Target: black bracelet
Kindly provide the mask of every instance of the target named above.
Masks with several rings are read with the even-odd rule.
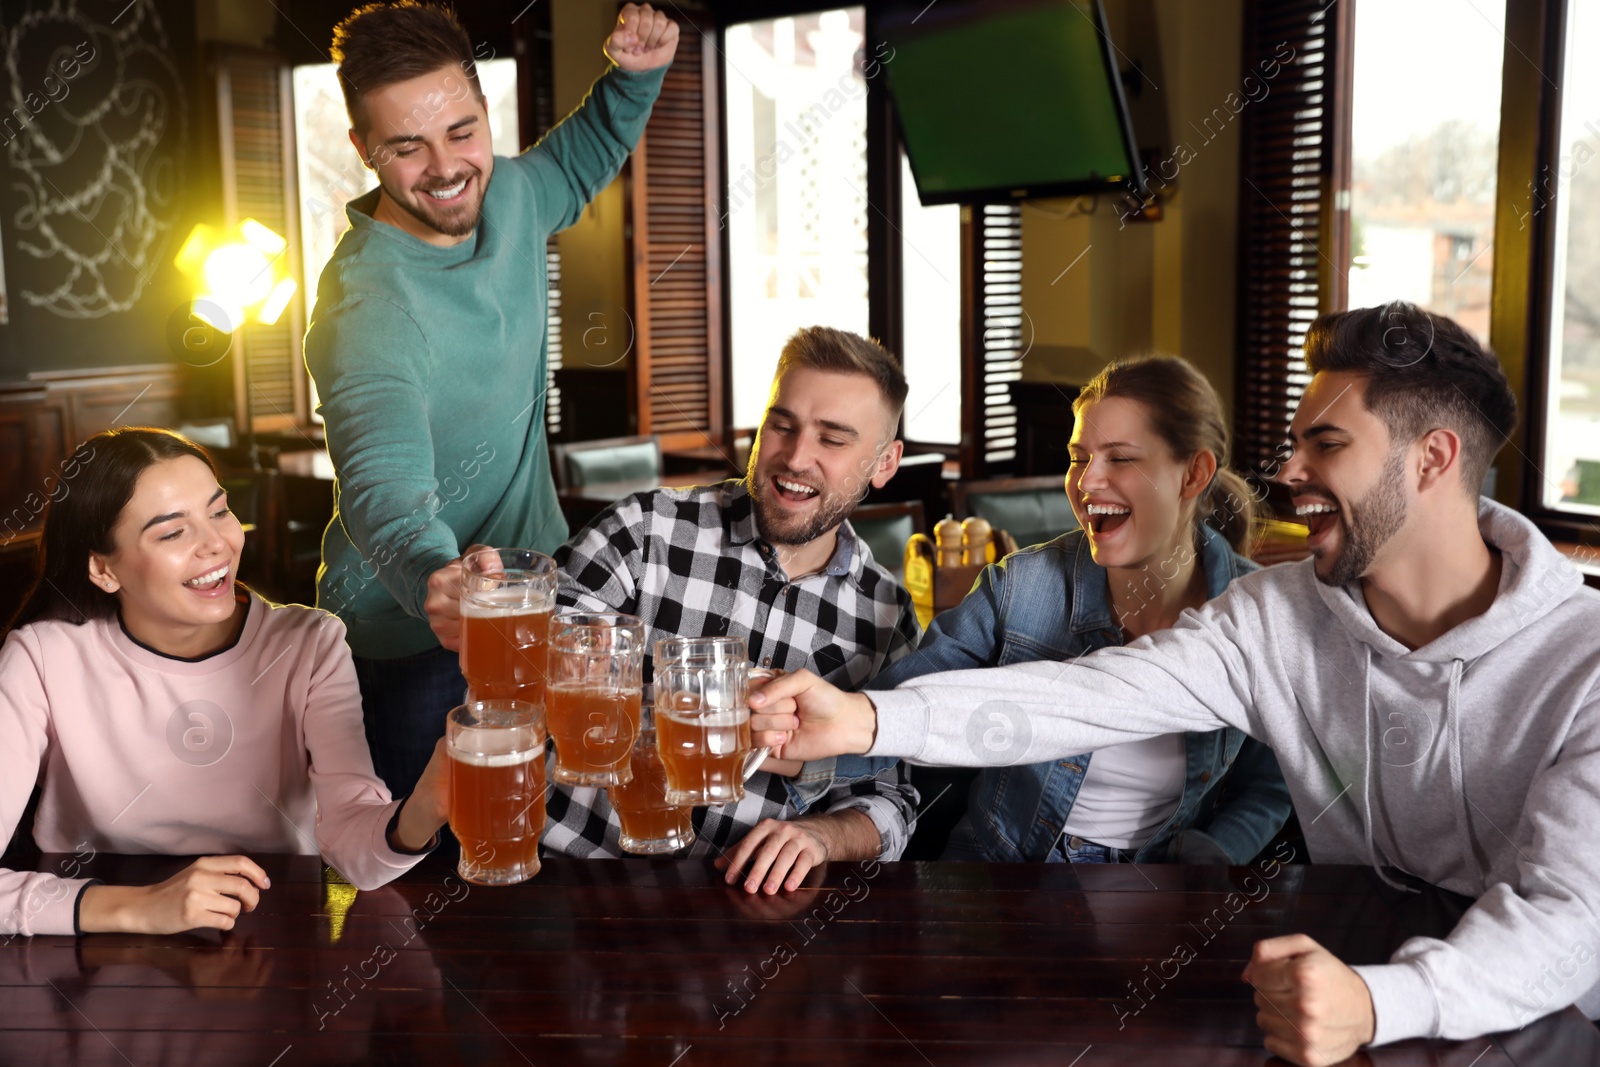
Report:
[[[84,932],[81,927],[81,909],[83,897],[88,888],[105,884],[101,879],[88,879],[81,888],[75,900],[73,920],[74,934],[80,937]]]
[[[423,847],[414,850],[400,847],[395,843],[394,836],[403,807],[410,798],[408,795],[396,808],[386,828],[385,835],[385,842],[391,850],[399,854],[418,856],[427,854],[437,848],[440,842],[440,837],[437,830]]]

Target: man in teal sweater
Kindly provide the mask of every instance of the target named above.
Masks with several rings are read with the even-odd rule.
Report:
[[[410,792],[465,687],[456,662],[458,609],[453,578],[463,548],[473,543],[554,551],[569,534],[555,497],[544,430],[547,345],[546,239],[576,221],[590,199],[614,178],[641,135],[677,45],[677,26],[647,5],[626,5],[604,49],[613,64],[581,105],[536,146],[513,158],[495,158],[469,39],[450,11],[404,2],[360,9],[335,28],[333,47],[351,121],[350,140],[381,186],[346,208],[351,224],[321,277],[305,345],[337,474],[334,517],[324,537],[317,603],[344,620],[358,669],[375,768],[397,796]]]

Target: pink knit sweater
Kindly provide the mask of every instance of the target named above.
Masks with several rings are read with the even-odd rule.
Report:
[[[76,626],[60,622],[35,623],[12,632],[0,650],[0,842],[10,839],[36,781],[43,783],[34,836],[44,852],[193,854],[320,853],[359,889],[377,888],[411,867],[421,858],[392,851],[384,834],[397,804],[374,774],[363,730],[361,697],[342,622],[323,611],[270,604],[252,594],[244,630],[234,647],[196,662],[176,660],[146,649],[126,636],[116,618]],[[73,934],[76,902],[84,882],[71,860],[58,871],[0,871],[0,934]]]

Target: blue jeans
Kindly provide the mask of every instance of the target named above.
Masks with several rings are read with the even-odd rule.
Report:
[[[410,656],[392,659],[354,658],[363,703],[365,731],[375,770],[396,798],[409,796],[431,757],[437,740],[444,736],[447,713],[463,702],[467,685],[459,669],[458,653],[438,648]]]
[[[1123,862],[1123,850],[1089,841],[1076,837],[1069,837],[1062,842],[1069,863],[1116,863]]]

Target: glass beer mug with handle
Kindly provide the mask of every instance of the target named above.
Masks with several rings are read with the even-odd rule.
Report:
[[[548,685],[546,690],[548,727],[556,745],[555,780],[569,785],[610,786],[626,783],[631,777],[630,758],[640,727],[644,626],[638,617],[615,613],[562,612],[555,617],[550,628]]]
[[[545,699],[548,630],[555,601],[557,569],[553,558],[531,550],[482,548],[465,555],[461,568],[461,597],[460,666],[474,700],[514,699],[542,706]]]
[[[516,884],[539,872],[538,848],[546,817],[545,740],[544,709],[518,700],[473,701],[453,709],[447,716],[446,747],[449,760],[449,823],[461,846],[458,874],[469,883],[484,885]]]
[[[657,744],[666,773],[668,803],[676,805],[725,805],[744,798],[743,782],[758,768],[769,749],[752,749],[748,705],[750,674],[746,643],[742,637],[661,638],[655,644],[654,673]]]
[[[647,855],[669,853],[688,846],[695,840],[691,807],[669,804],[666,799],[667,786],[664,767],[658,751],[653,711],[652,686],[643,686],[639,737],[632,750],[631,761],[632,781],[608,787],[609,799],[618,816],[620,825],[619,845],[625,852]]]

